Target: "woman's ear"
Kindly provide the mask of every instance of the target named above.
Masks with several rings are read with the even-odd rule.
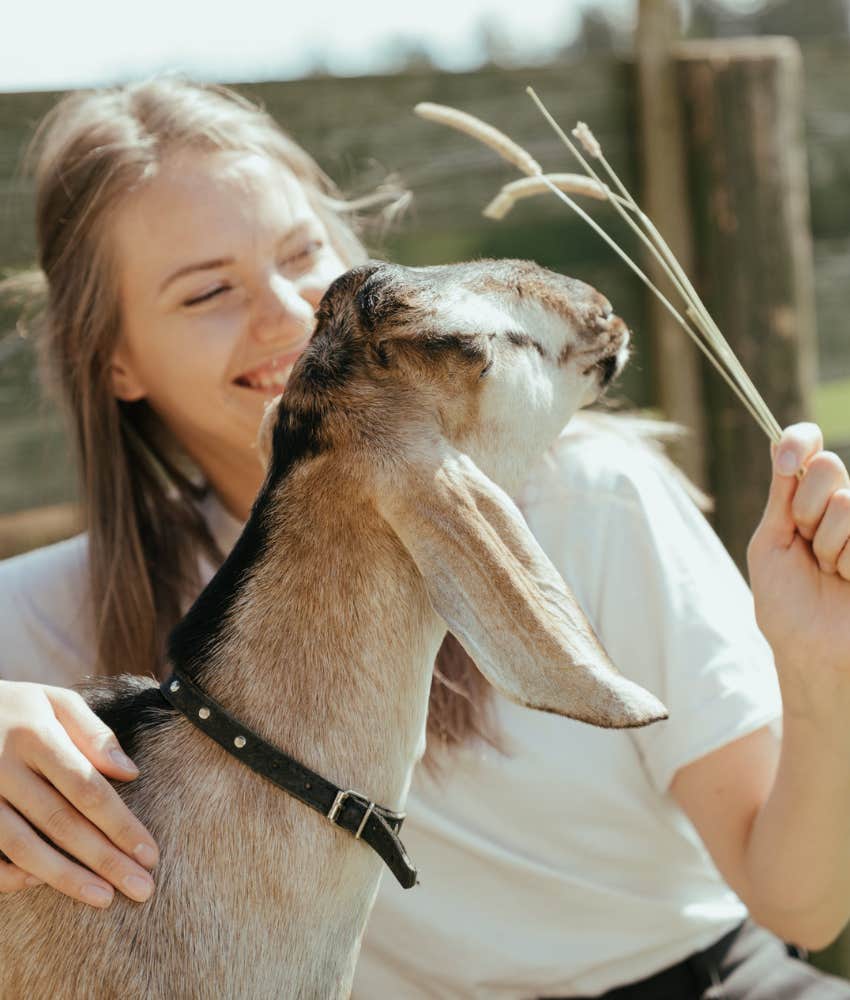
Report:
[[[114,352],[110,366],[110,374],[113,394],[117,399],[128,402],[133,402],[144,398],[147,393],[124,346],[119,346]]]

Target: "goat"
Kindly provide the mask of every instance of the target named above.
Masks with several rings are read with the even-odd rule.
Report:
[[[415,764],[422,754],[434,658],[448,626],[497,690],[522,704],[606,727],[642,725],[666,716],[661,703],[615,671],[574,600],[508,497],[578,407],[594,400],[626,359],[628,330],[599,293],[579,282],[522,261],[486,261],[426,269],[371,262],[348,271],[331,286],[318,309],[314,340],[295,366],[285,393],[265,413],[259,439],[268,472],[246,527],[231,554],[169,638],[169,664],[263,738],[368,802],[402,810]],[[109,910],[92,910],[43,886],[0,899],[0,996],[5,1000],[317,998],[347,997],[362,935],[380,881],[382,859],[354,836],[288,796],[237,760],[244,737],[228,753],[164,697],[154,678],[125,677],[85,687],[84,694],[138,763],[142,774],[119,791],[162,848],[155,895],[143,906],[118,895]]]

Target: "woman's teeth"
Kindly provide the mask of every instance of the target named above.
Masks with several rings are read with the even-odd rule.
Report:
[[[268,368],[251,372],[241,376],[236,380],[238,384],[255,389],[267,389],[271,388],[280,389],[285,387],[293,367],[294,362],[290,362],[282,367]]]

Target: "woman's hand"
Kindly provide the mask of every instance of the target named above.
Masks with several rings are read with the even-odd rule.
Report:
[[[694,824],[722,874],[749,909],[755,920],[781,937],[813,949],[823,948],[835,938],[850,916],[850,770],[850,636],[850,478],[836,455],[822,451],[822,432],[812,424],[798,424],[785,431],[774,452],[774,471],[766,510],[747,551],[758,624],[772,646],[782,694],[783,714],[781,746],[768,726],[754,731],[681,768],[670,789]]]
[[[748,561],[758,624],[772,646],[782,687],[785,711],[816,721],[824,712],[828,718],[844,705],[850,705],[850,507],[850,476],[838,456],[824,451],[821,430],[813,424],[798,424],[786,429],[774,451],[774,472],[765,514],[749,545]],[[805,473],[798,480],[797,469]]]
[[[44,882],[74,899],[105,908],[114,896],[113,886],[135,901],[145,901],[155,887],[147,870],[159,860],[155,842],[104,777],[130,781],[138,775],[137,767],[122,752],[114,735],[77,693],[63,688],[22,682],[0,681],[0,850],[11,863],[0,861],[0,892],[11,892]],[[82,863],[74,864],[35,832],[42,831],[52,842]]]

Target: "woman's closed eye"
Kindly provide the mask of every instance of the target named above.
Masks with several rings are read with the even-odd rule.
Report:
[[[285,259],[280,262],[281,269],[291,269],[301,267],[307,264],[320,254],[325,246],[324,242],[318,239],[311,239],[295,252],[288,255]]]
[[[190,307],[202,304],[222,294],[231,290],[231,286],[227,285],[219,285],[199,295],[186,300],[182,303],[186,307]]]
[[[312,262],[325,250],[325,243],[318,239],[312,239],[294,252],[289,254],[277,264],[280,271],[297,274],[308,269]],[[182,304],[186,309],[202,305],[233,290],[233,286],[225,282],[184,300]]]

